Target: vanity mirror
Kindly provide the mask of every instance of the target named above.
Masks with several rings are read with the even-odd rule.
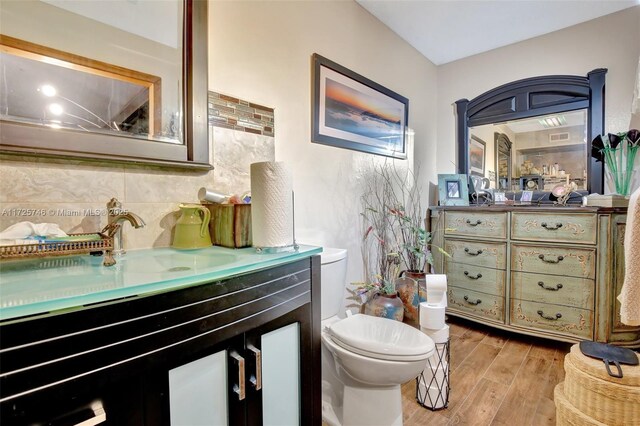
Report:
[[[78,1],[42,0],[42,1],[0,2],[0,82],[0,150],[6,152],[149,163],[185,167],[210,168],[207,129],[207,2],[203,0],[168,0],[160,2],[135,2],[120,0],[86,2]]]
[[[549,191],[557,185],[574,183],[578,189],[599,193],[603,191],[603,166],[590,156],[592,136],[601,134],[604,126],[604,89],[606,69],[597,69],[585,76],[549,76],[530,78],[509,83],[491,90],[471,100],[463,99],[456,102],[457,120],[458,173],[472,174],[487,177],[495,173],[495,179],[490,187],[503,191]]]

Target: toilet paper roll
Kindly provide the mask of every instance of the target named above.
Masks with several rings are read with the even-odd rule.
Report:
[[[423,380],[425,381],[426,385],[431,386],[436,385],[440,386],[445,383],[446,376],[448,373],[448,366],[445,364],[433,369],[428,367],[423,371],[422,376]]]
[[[426,302],[422,302],[419,307],[420,319],[420,326],[427,329],[433,330],[437,330],[442,329],[445,325],[445,307]]]
[[[284,162],[260,162],[251,164],[250,168],[251,178],[252,210],[251,214],[252,222],[252,239],[254,247],[284,247],[294,244],[293,229],[292,173]]]
[[[426,284],[427,302],[435,304],[439,304],[446,307],[446,303],[447,279],[446,275],[442,274],[429,274],[425,276]]]
[[[446,323],[445,326],[438,330],[434,330],[421,327],[422,332],[429,336],[435,343],[446,343],[449,338],[449,327]]]
[[[448,401],[448,389],[445,385],[441,389],[436,386],[432,386],[428,388],[421,382],[419,385],[419,396],[425,399],[420,401],[422,404],[430,408],[436,409],[444,407]]]

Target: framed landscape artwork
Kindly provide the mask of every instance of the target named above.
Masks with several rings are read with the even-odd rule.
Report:
[[[486,143],[482,140],[474,135],[472,135],[470,140],[469,151],[469,170],[470,174],[478,176],[484,176],[485,172],[485,157]]]
[[[318,54],[313,54],[314,72],[314,94],[312,102],[313,119],[312,134],[312,142],[401,159],[406,159],[406,146],[408,111],[408,99]]]

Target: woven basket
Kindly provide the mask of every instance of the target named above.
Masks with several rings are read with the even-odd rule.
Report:
[[[563,391],[564,382],[560,382],[554,389],[554,400],[556,408],[556,426],[606,426],[606,425],[594,419],[589,417],[574,407],[567,399]]]
[[[622,365],[624,376],[621,380],[608,375],[602,361],[584,356],[580,351],[578,345],[574,345],[570,353],[566,355],[564,364],[566,374],[563,389],[563,393],[568,402],[576,409],[588,417],[609,425],[623,425],[638,424],[640,417],[640,366]]]

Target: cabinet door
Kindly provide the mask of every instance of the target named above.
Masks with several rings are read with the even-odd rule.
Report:
[[[305,306],[249,332],[246,336],[247,374],[248,379],[247,420],[250,425],[281,426],[293,426],[302,424],[305,418],[304,424],[314,424],[311,412],[314,398],[312,394],[312,380],[311,315],[309,306]]]
[[[170,421],[172,426],[187,425],[228,425],[227,379],[228,371],[227,361],[228,355],[226,349],[173,369],[169,371],[169,385]]]

